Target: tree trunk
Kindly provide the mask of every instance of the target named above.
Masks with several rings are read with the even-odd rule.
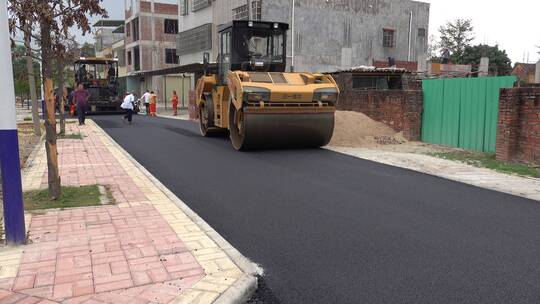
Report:
[[[57,146],[56,120],[55,117],[55,103],[53,93],[52,68],[52,50],[50,30],[52,25],[44,18],[40,20],[41,38],[42,64],[42,70],[47,118],[45,121],[46,141],[46,148],[48,171],[48,183],[49,197],[54,200],[59,199],[61,192],[61,182],[59,172]]]
[[[26,51],[26,61],[28,77],[29,84],[30,98],[32,102],[32,117],[34,128],[34,132],[36,136],[41,136],[41,132],[39,112],[38,111],[39,107],[37,99],[36,86],[32,54],[31,45],[31,29],[29,24],[26,24],[24,30],[24,36]]]
[[[58,90],[57,95],[58,93],[60,97],[59,101],[60,123],[60,134],[65,134],[65,130],[64,101],[64,71],[63,60],[61,59],[57,59],[57,64],[58,82]]]

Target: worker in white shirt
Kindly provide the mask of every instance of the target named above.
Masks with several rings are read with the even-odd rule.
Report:
[[[149,91],[150,90],[146,90],[144,94],[143,94],[139,100],[140,101],[142,100],[145,106],[147,116],[148,115],[150,114],[150,99],[151,95]]]
[[[126,111],[126,115],[123,117],[123,121],[126,122],[126,119],[129,124],[133,123],[132,122],[132,120],[134,105],[135,98],[133,94],[129,92],[127,92],[123,102],[120,107]]]

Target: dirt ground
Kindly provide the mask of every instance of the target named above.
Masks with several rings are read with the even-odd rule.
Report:
[[[405,140],[391,128],[382,123],[373,120],[367,116],[361,113],[349,111],[337,111],[335,118],[335,125],[333,138],[330,144],[332,146],[349,147],[364,147],[387,143],[390,144],[399,144],[404,142]]]
[[[34,132],[33,125],[30,123],[19,123],[18,126],[19,148],[20,157],[21,163],[21,169],[24,165],[24,164],[32,151],[38,142],[40,138],[35,135]],[[41,131],[44,132],[44,130]]]

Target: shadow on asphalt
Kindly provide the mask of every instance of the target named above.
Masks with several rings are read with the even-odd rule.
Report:
[[[255,294],[254,295],[246,304],[282,304],[283,302],[284,301],[280,300],[268,286],[266,283],[265,278],[259,276],[258,279],[258,288]]]
[[[198,132],[190,131],[192,130],[187,130],[183,128],[165,127],[167,130],[180,135],[191,137],[201,137],[201,136]]]

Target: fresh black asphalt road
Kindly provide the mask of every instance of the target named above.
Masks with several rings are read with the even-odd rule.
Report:
[[[271,295],[265,303],[360,303],[540,303],[540,203],[418,173],[345,156],[322,149],[285,151],[235,152],[226,138],[203,138],[199,136],[197,125],[191,122],[160,118],[134,117],[134,125],[124,125],[118,116],[93,117],[98,124],[164,184],[245,255],[261,265],[266,272],[264,282]]]

